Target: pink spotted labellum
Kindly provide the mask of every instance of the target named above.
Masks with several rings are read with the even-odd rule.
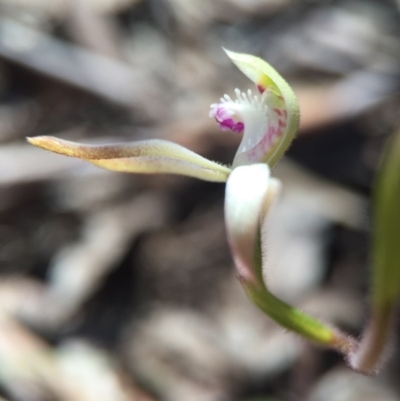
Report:
[[[27,139],[32,144],[60,154],[79,158],[112,171],[149,174],[156,173],[168,173],[179,174],[215,182],[226,182],[225,217],[228,240],[239,278],[250,300],[270,317],[283,326],[317,343],[335,348],[347,354],[352,350],[353,342],[345,336],[280,300],[270,293],[265,284],[262,268],[262,226],[270,206],[279,192],[280,182],[271,177],[270,170],[282,156],[292,141],[298,129],[299,119],[298,105],[292,89],[273,67],[261,59],[250,55],[240,54],[225,50],[229,58],[255,85],[254,94],[250,89],[245,92],[235,89],[235,99],[225,94],[220,102],[211,105],[210,116],[215,119],[222,130],[230,130],[243,136],[231,167],[227,167],[207,159],[181,146],[168,141],[158,140],[147,140],[126,144],[104,145],[85,145],[66,141],[52,137],[37,137]]]
[[[226,51],[228,55],[239,68],[243,72],[255,83],[257,91],[254,95],[250,88],[246,92],[242,92],[238,89],[235,90],[236,99],[234,101],[227,93],[220,99],[221,103],[211,104],[210,117],[214,117],[222,130],[230,129],[235,132],[244,134],[235,157],[232,167],[252,164],[260,162],[274,165],[287,148],[293,139],[298,127],[299,114],[296,100],[291,89],[279,74],[264,61],[254,57]]]

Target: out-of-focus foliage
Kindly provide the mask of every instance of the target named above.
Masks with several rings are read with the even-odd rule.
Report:
[[[397,303],[400,295],[400,260],[399,256],[400,230],[400,212],[399,208],[400,200],[400,135],[396,133],[394,139],[388,142],[385,158],[377,182],[375,197],[375,208],[376,220],[374,228],[374,237],[375,245],[373,251],[374,260],[373,281],[375,285],[373,289],[372,298],[372,303],[375,308],[387,308]]]

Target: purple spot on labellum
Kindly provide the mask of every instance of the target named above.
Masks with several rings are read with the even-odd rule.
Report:
[[[232,118],[232,112],[223,107],[223,104],[216,104],[211,106],[210,117],[214,117],[217,122],[222,130],[226,130],[229,129],[237,133],[242,133],[244,129],[244,125],[241,121],[237,122]]]
[[[264,93],[265,89],[264,87],[258,84],[257,86],[256,86],[259,93],[262,94]]]
[[[217,121],[222,129],[229,129],[233,131],[234,132],[239,133],[243,132],[244,128],[244,124],[241,122],[237,122],[237,123],[231,118],[220,121],[217,120]]]

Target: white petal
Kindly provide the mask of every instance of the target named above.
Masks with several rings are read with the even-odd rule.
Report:
[[[260,229],[265,218],[267,212],[273,201],[276,197],[280,187],[280,182],[270,177],[270,170],[267,164],[255,164],[251,165],[238,167],[233,170],[228,179],[226,188],[225,205],[225,217],[228,240],[231,250],[238,271],[239,279],[247,281],[251,281],[255,284],[262,279],[262,273],[255,270],[255,254],[258,236],[261,235]]]

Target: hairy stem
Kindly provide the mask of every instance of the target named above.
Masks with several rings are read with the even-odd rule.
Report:
[[[382,362],[390,339],[390,335],[394,318],[395,307],[392,305],[390,306],[381,308],[372,311],[370,320],[364,332],[361,340],[355,352],[349,355],[349,365],[355,370],[365,374],[376,374],[379,366]]]
[[[283,327],[299,335],[320,345],[332,348],[347,356],[353,352],[357,343],[352,337],[342,334],[340,331],[329,326],[281,300],[269,291],[262,276],[262,259],[261,236],[259,234],[254,256],[256,280],[256,284],[244,281],[241,282],[249,299],[273,320]]]

